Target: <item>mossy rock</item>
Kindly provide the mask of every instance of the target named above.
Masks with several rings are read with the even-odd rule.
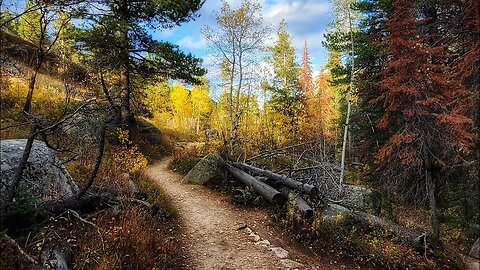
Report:
[[[185,182],[194,184],[198,184],[203,185],[210,182],[215,182],[220,181],[226,178],[226,164],[222,157],[217,154],[209,154],[203,158],[189,171],[184,180]]]

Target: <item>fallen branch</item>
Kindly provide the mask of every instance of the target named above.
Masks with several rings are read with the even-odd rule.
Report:
[[[142,205],[149,209],[152,209],[154,206],[151,204],[145,201],[133,198],[129,200],[132,202],[134,202]]]
[[[270,151],[266,152],[260,154],[245,160],[246,162],[252,161],[259,158],[265,158],[267,157],[276,155],[285,151],[289,149],[297,147],[314,143],[318,142],[320,140],[314,140],[312,141],[304,142],[293,145],[288,146],[281,148],[274,149]]]
[[[20,247],[16,241],[7,235],[2,236],[4,237],[2,238],[6,240],[7,244],[8,243],[14,247],[29,263],[37,265],[39,263],[29,255]]]
[[[73,210],[69,209],[68,212],[71,213],[71,214],[82,222],[90,225],[96,228],[98,228],[97,225],[81,217],[78,212],[77,212]]]

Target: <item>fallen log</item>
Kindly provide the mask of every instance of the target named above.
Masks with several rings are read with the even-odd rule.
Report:
[[[269,201],[277,205],[284,205],[287,199],[286,196],[270,186],[256,179],[252,176],[242,171],[241,170],[230,165],[228,165],[228,169],[231,174],[238,180],[247,185],[251,187],[258,193],[263,197]]]
[[[47,218],[53,214],[60,214],[69,209],[82,212],[93,212],[99,208],[104,207],[110,202],[116,202],[117,200],[115,194],[108,192],[103,192],[99,193],[88,194],[78,198],[75,196],[67,199],[63,201],[47,201],[42,203],[37,206],[38,210],[37,216],[42,217],[47,217]]]
[[[243,169],[248,170],[256,174],[262,175],[279,182],[289,187],[300,191],[313,196],[318,196],[319,192],[318,188],[312,185],[300,182],[284,175],[278,174],[273,172],[249,165],[245,163],[235,163],[234,165]]]
[[[295,192],[288,188],[285,187],[280,189],[281,192],[287,196],[289,204],[291,202],[293,205],[299,212],[302,217],[308,219],[312,218],[314,213],[312,208],[310,206],[304,199],[301,195],[296,192]]]
[[[324,221],[335,222],[340,222],[346,226],[350,226],[361,227],[370,230],[380,230],[393,232],[396,235],[401,237],[407,241],[407,242],[416,247],[422,247],[426,236],[424,233],[408,229],[383,218],[361,211],[354,211],[337,204],[332,204],[328,203],[322,213],[323,219]]]
[[[103,193],[87,194],[78,199],[76,196],[68,198],[63,201],[57,201],[53,200],[40,203],[36,205],[27,205],[23,207],[32,207],[33,213],[29,211],[23,211],[19,212],[17,211],[9,212],[5,214],[4,224],[5,228],[14,228],[18,229],[23,226],[27,227],[34,223],[40,223],[48,219],[52,216],[59,215],[71,210],[82,213],[87,213],[95,211],[102,208],[107,208],[111,207],[111,204],[115,204],[118,200],[116,196],[109,192],[101,192]]]

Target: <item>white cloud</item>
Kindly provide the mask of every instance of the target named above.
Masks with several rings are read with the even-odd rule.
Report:
[[[195,36],[188,35],[190,36],[186,36],[177,41],[176,44],[185,49],[194,50],[206,49],[206,43],[205,39],[201,36]]]
[[[293,1],[282,0],[269,4],[264,5],[264,18],[269,21],[273,23],[278,24],[282,19],[286,20],[288,24],[294,25],[299,24],[308,24],[313,23],[319,20],[323,16],[329,15],[328,14],[331,9],[331,6],[329,2],[324,0],[320,1],[316,0],[298,1]],[[304,27],[311,25],[303,25]]]

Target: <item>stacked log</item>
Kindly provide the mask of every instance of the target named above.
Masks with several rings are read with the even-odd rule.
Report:
[[[288,188],[285,187],[280,189],[281,192],[286,195],[288,199],[298,211],[303,218],[308,219],[312,218],[314,213],[312,208],[300,194]]]
[[[237,163],[234,165],[246,170],[248,170],[256,174],[262,175],[271,179],[279,182],[293,189],[295,189],[312,196],[318,196],[319,192],[318,188],[312,185],[300,182],[296,180],[289,177],[256,167],[249,165],[245,163]]]
[[[258,180],[252,176],[246,173],[241,170],[230,165],[227,166],[228,170],[236,179],[240,181],[246,185],[251,187],[258,193],[263,197],[269,201],[277,205],[284,205],[287,199],[285,195],[281,193],[272,187]]]
[[[229,170],[235,178],[247,185],[252,187],[259,194],[269,201],[278,205],[283,205],[287,200],[291,200],[292,202],[303,218],[309,218],[313,217],[313,210],[307,202],[296,192],[292,189],[314,196],[318,195],[318,188],[312,185],[302,183],[286,176],[278,174],[243,163],[236,163],[235,167],[228,165]],[[278,191],[266,183],[265,183],[267,179],[283,184],[284,186]],[[254,177],[239,169],[239,168],[253,172],[253,173],[267,177],[268,178]]]

